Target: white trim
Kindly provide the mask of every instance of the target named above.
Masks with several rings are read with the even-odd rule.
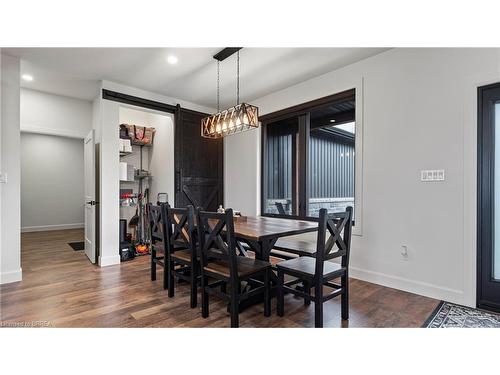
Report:
[[[353,227],[352,234],[358,236],[362,236],[363,232],[363,151],[364,147],[363,140],[363,131],[364,123],[363,119],[364,109],[364,102],[363,104],[364,94],[363,90],[364,86],[364,77],[360,76],[354,86],[356,92],[355,105],[355,151],[356,155],[355,162],[355,185],[354,210],[355,224]]]
[[[355,267],[349,267],[349,276],[353,278],[372,283],[408,292],[440,300],[443,300],[459,304],[464,304],[464,295],[462,291],[432,284],[391,275],[367,270]]]
[[[22,227],[21,230],[22,233],[27,232],[32,232],[49,231],[60,230],[71,229],[84,228],[84,223],[74,223],[70,224],[58,224],[54,225],[36,226]]]
[[[59,136],[71,138],[84,139],[89,131],[81,131],[83,132],[72,130],[48,128],[36,126],[31,125],[21,124],[20,129],[21,132],[30,133],[49,135]]]
[[[99,265],[100,267],[104,267],[113,265],[117,265],[120,264],[120,255],[118,254],[111,256],[104,256],[106,257],[99,256]],[[117,251],[118,253],[118,248]]]
[[[22,279],[22,268],[19,268],[19,270],[11,271],[0,273],[0,284],[4,284],[21,281]]]

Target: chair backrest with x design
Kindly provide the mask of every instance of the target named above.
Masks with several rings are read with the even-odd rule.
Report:
[[[158,250],[164,251],[166,246],[166,229],[164,217],[165,217],[164,210],[164,205],[154,205],[150,203],[147,206],[147,213],[149,218],[150,230],[151,242],[153,247],[158,247]]]
[[[317,242],[316,263],[316,275],[323,275],[323,262],[334,258],[341,257],[341,263],[342,267],[348,267],[350,252],[352,225],[352,215],[353,209],[349,205],[344,212],[337,212],[328,214],[326,209],[320,209],[319,216],[319,222]]]
[[[194,219],[194,207],[190,205],[185,208],[173,208],[167,205],[165,211],[167,234],[167,242],[168,250],[170,253],[178,249],[188,249],[192,251],[194,250],[194,240],[193,235],[195,230]]]
[[[217,259],[226,262],[229,266],[231,279],[236,278],[238,274],[237,269],[237,262],[236,243],[234,235],[233,209],[226,209],[225,213],[208,212],[200,210],[198,212],[198,232],[199,244],[202,267],[206,266],[209,259]]]

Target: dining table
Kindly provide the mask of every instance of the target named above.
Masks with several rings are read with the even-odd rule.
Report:
[[[296,235],[306,233],[318,231],[318,224],[317,222],[292,219],[261,216],[249,216],[242,218],[237,218],[234,222],[234,233],[237,241],[247,244],[250,249],[255,253],[255,257],[260,260],[269,261],[271,252],[278,239],[288,236]]]
[[[249,216],[241,218],[235,218],[234,225],[234,231],[235,239],[241,244],[246,244],[248,249],[255,253],[255,258],[269,262],[271,252],[278,239],[289,236],[318,231],[318,222],[293,219],[261,216]],[[245,300],[240,303],[240,311],[252,305],[262,302],[262,296],[257,295]],[[272,271],[271,275],[272,291],[272,295],[275,295],[275,287],[277,283],[277,277]],[[238,246],[243,256],[249,256],[243,246]],[[252,288],[251,283],[247,287]]]

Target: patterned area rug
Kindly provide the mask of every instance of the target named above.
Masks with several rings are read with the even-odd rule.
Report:
[[[497,314],[484,311],[454,304],[442,301],[427,320],[422,327],[427,328],[496,328],[500,328],[500,314]]]

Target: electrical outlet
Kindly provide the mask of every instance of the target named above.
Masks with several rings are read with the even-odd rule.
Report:
[[[407,261],[409,257],[408,248],[406,245],[402,245],[401,248],[401,256],[403,260]]]

